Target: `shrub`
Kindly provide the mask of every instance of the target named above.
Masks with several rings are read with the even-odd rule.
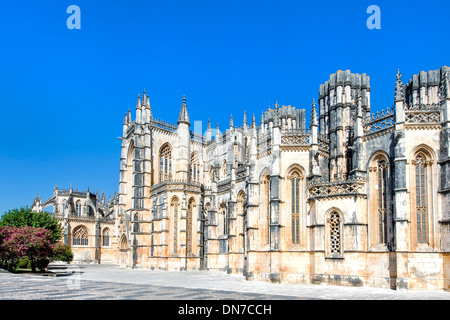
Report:
[[[57,243],[54,248],[53,256],[52,256],[51,260],[54,261],[64,261],[70,263],[73,259],[73,254],[71,250],[70,246],[62,243]]]
[[[0,228],[0,262],[8,269],[15,270],[22,259],[26,259],[30,261],[32,271],[35,273],[36,269],[44,270],[48,263],[50,258],[53,254],[54,247],[51,241],[51,232],[43,228],[35,228],[27,226],[21,228],[5,226],[7,227]]]
[[[51,240],[53,244],[57,243],[61,239],[63,234],[63,230],[62,226],[58,220],[50,213],[46,212],[33,212],[30,208],[26,207],[22,207],[19,209],[13,209],[6,212],[1,216],[0,221],[0,227],[8,226],[21,228],[27,226],[35,228],[43,228],[49,230],[51,234]]]

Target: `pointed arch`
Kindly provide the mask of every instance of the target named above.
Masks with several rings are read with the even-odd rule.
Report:
[[[330,208],[327,212],[325,216],[326,233],[326,238],[325,240],[327,257],[332,258],[341,258],[343,254],[343,229],[342,231],[343,223],[343,214],[339,209],[335,208]]]
[[[225,202],[223,201],[222,201],[219,207],[218,214],[218,235],[221,236],[225,236],[228,234],[227,231],[227,219],[228,221],[227,212],[227,206]]]
[[[119,248],[121,251],[125,251],[128,250],[128,243],[127,238],[125,234],[122,234],[120,241],[120,245]]]
[[[225,180],[227,178],[228,172],[227,162],[225,159],[222,165],[221,172],[221,180]]]
[[[369,237],[371,245],[385,245],[387,249],[392,250],[394,245],[394,224],[392,208],[392,190],[391,163],[389,155],[384,151],[380,150],[373,153],[368,162],[368,183],[369,199],[368,204],[369,208],[368,212],[369,224]]]
[[[105,247],[109,247],[110,245],[110,235],[111,233],[109,228],[107,227],[105,227],[102,231],[102,246]]]
[[[180,202],[177,196],[173,196],[170,202],[170,211],[172,216],[173,234],[173,246],[172,250],[173,254],[177,254],[178,252],[178,221],[180,213]]]
[[[76,246],[88,246],[89,244],[89,234],[87,228],[83,225],[79,225],[73,229],[72,236],[72,244]]]
[[[167,142],[161,146],[159,153],[160,168],[159,173],[160,171],[160,182],[173,179],[172,178],[172,146]]]
[[[262,225],[261,232],[261,238],[265,240],[266,244],[270,244],[270,240],[271,210],[271,174],[269,169],[266,168],[261,171],[260,177],[260,220]]]
[[[244,224],[245,216],[245,210],[246,210],[244,206],[245,204],[246,195],[243,189],[238,194],[237,200],[238,200],[237,204],[238,204],[237,231],[238,238],[237,249],[240,250],[244,245],[244,240],[245,228]]]
[[[412,150],[411,156],[410,187],[411,225],[412,245],[420,245],[422,244],[429,245],[433,243],[433,234],[432,230],[433,220],[433,210],[435,198],[434,185],[433,179],[434,175],[433,172],[435,164],[436,155],[433,149],[423,143]]]
[[[75,210],[76,216],[79,216],[79,218],[82,214],[82,207],[81,200],[77,200],[75,206]]]
[[[191,197],[188,202],[187,218],[186,227],[186,237],[187,251],[188,255],[192,255],[193,253],[193,246],[194,248],[193,239],[193,233],[194,211],[196,207],[196,203],[195,198]]]
[[[197,151],[193,151],[191,154],[191,159],[190,157],[191,162],[190,163],[190,177],[192,181],[199,182],[201,181],[201,170],[200,157]]]
[[[126,201],[126,205],[127,209],[132,207],[133,189],[132,190],[133,184],[133,171],[134,149],[134,140],[132,139],[129,144],[126,163],[125,180],[126,184],[125,189],[126,187],[126,193],[125,197]]]
[[[290,230],[291,234],[291,243],[294,245],[301,243],[301,223],[304,219],[304,212],[307,210],[304,207],[305,198],[304,193],[306,189],[304,185],[305,181],[305,171],[302,166],[296,164],[292,164],[287,170],[287,175],[286,173],[288,189],[286,194],[287,196],[288,212],[290,212],[290,222],[291,226]]]

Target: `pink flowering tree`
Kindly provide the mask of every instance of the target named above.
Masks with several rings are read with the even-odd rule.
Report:
[[[32,270],[34,273],[37,269],[44,270],[48,263],[50,258],[53,254],[54,247],[52,243],[51,232],[43,228],[36,228],[25,226],[20,228],[7,226],[0,229],[0,261],[10,269],[14,269],[20,259],[26,259],[30,261]]]

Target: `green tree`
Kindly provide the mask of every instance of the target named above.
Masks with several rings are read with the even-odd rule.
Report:
[[[16,227],[20,228],[27,226],[35,228],[43,228],[51,232],[51,242],[54,244],[61,240],[63,233],[63,228],[59,221],[50,213],[46,212],[33,212],[30,208],[26,207],[19,208],[13,209],[4,213],[0,220],[0,228],[5,226]]]

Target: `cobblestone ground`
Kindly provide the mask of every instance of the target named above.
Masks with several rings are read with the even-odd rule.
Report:
[[[1,285],[0,294],[0,299],[5,300],[91,300],[192,300],[254,300],[300,299],[296,297],[252,293],[243,293],[237,292],[216,290],[194,289],[178,287],[112,282],[84,280],[75,280],[73,276],[52,278],[54,277],[12,275],[0,274],[0,281]]]
[[[71,265],[69,269],[70,275],[66,276],[54,277],[0,273],[0,300],[68,300],[87,300],[91,299],[102,300],[220,300],[228,299],[233,300],[313,300],[318,299],[353,300],[450,300],[450,292],[436,291],[397,291],[386,289],[359,287],[345,287],[302,284],[275,284],[266,282],[246,281],[242,275],[230,275],[220,272],[201,271],[173,272],[131,269],[124,269],[111,265]]]

